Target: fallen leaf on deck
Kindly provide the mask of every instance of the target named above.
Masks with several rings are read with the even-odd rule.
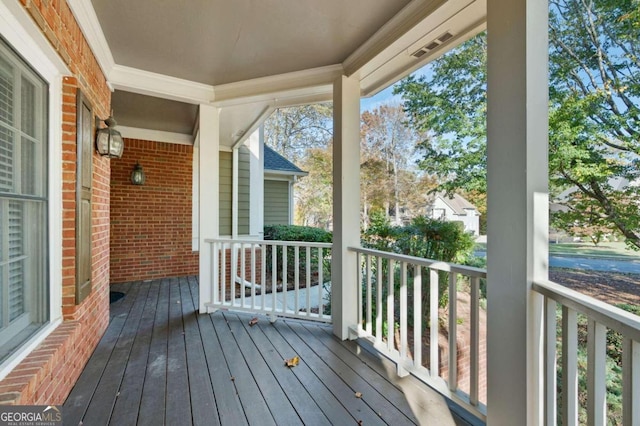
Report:
[[[258,323],[258,319],[259,318],[255,317],[251,319],[248,324],[250,325],[248,326],[253,326],[257,324]]]
[[[360,398],[362,397],[362,393],[360,392],[355,392],[355,396],[356,398]]]
[[[294,356],[293,358],[285,360],[285,365],[290,368],[293,367],[297,366],[299,362],[299,358],[298,356]]]

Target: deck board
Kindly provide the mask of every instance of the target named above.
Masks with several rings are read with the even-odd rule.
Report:
[[[398,378],[391,362],[364,349],[354,342],[341,342],[332,335],[330,326],[305,321],[280,319],[273,324],[263,316],[255,326],[249,326],[250,314],[219,312],[207,315],[198,314],[198,283],[195,277],[176,278],[114,285],[111,289],[127,293],[124,298],[112,304],[110,324],[64,405],[64,425],[119,425],[294,425],[363,424],[368,425],[455,424],[443,399],[413,378]],[[300,357],[299,366],[287,368],[283,361],[296,355]]]
[[[236,425],[244,425],[248,424],[238,396],[238,391],[234,381],[231,380],[232,375],[227,364],[210,316],[196,314],[202,337],[202,341],[206,360],[208,367],[208,376],[211,383],[218,384],[213,388],[217,410],[218,418],[221,424]],[[197,294],[197,285],[190,279],[190,287],[193,294]],[[194,303],[197,307],[197,299],[194,297]],[[207,376],[206,372],[202,376]]]
[[[112,353],[114,349],[115,344],[126,321],[127,315],[133,303],[139,287],[131,289],[131,285],[126,286],[120,286],[119,289],[127,289],[128,293],[128,297],[120,301],[117,307],[113,308],[110,324],[102,337],[84,369],[67,399],[64,406],[64,415],[66,421],[73,425],[79,424],[84,417],[89,403],[93,397],[96,388]]]
[[[170,279],[169,285],[170,289],[169,312],[169,325],[167,359],[167,388],[165,421],[168,426],[190,426],[192,422],[190,400],[190,391],[186,355],[185,334],[183,320],[182,304],[179,279]]]
[[[334,395],[343,405],[343,406],[350,414],[354,422],[361,422],[367,425],[385,424],[374,411],[372,411],[362,398],[356,398],[355,393],[361,391],[358,387],[351,384],[349,379],[354,377],[347,378],[340,377],[330,366],[327,361],[318,356],[313,349],[308,346],[284,321],[277,321],[274,326],[280,333],[291,345],[303,362],[315,373],[317,377]]]
[[[274,375],[272,368],[279,368],[284,372],[284,362],[281,360],[268,364],[263,357],[269,350],[268,346],[257,346],[253,339],[262,332],[258,328],[252,327],[250,331],[244,328],[243,323],[247,316],[238,317],[237,315],[227,313],[223,315],[227,321],[240,349],[244,355],[246,363],[258,385],[273,417],[277,425],[294,424],[300,424],[301,420],[297,412]]]
[[[309,392],[296,376],[297,368],[282,368],[286,357],[282,357],[260,327],[255,326],[250,326],[247,321],[239,321],[255,343],[256,347],[261,348],[258,352],[281,387],[284,393],[303,423],[307,425],[328,425],[330,422],[325,415]]]
[[[151,426],[164,423],[164,416],[166,381],[167,347],[169,289],[168,281],[161,279],[158,300],[148,355],[148,360],[145,373],[145,378],[138,417],[138,424]]]
[[[203,374],[208,368],[201,336],[190,287],[186,277],[180,280],[180,287],[185,340],[189,387],[190,391],[193,425],[209,425],[214,426],[220,424],[218,417],[210,415],[217,411],[212,385],[207,374]]]
[[[339,424],[350,418],[353,420],[348,412],[334,395],[318,378],[307,364],[307,362],[302,362],[295,368],[290,370],[297,378],[308,394],[311,395],[324,414],[332,424]],[[265,336],[278,352],[278,354],[283,360],[293,358],[297,353],[291,346],[287,340],[267,321],[258,324]]]
[[[145,377],[146,366],[148,361],[149,350],[159,292],[159,283],[150,284],[149,289],[136,336],[124,374],[120,388],[120,393],[116,401],[110,420],[110,424],[115,426],[119,425],[134,424],[137,418],[140,404]]]
[[[411,413],[411,408],[404,394],[389,380],[346,349],[335,337],[324,332],[316,327],[309,327],[303,324],[299,325],[304,328],[298,328],[299,332],[304,334],[309,333],[316,339],[319,344],[314,347],[322,348],[322,344],[325,349],[329,351],[342,361],[357,374],[372,388],[377,392],[372,406],[378,407],[377,399],[379,395],[387,401],[384,405],[391,404],[394,410],[389,411],[385,410],[386,415],[398,416],[402,419],[406,413]],[[411,423],[417,421],[412,415],[408,420]],[[397,420],[393,424],[401,424],[405,420]]]
[[[129,356],[136,336],[143,309],[148,295],[149,284],[138,284],[139,289],[130,311],[116,343],[115,347],[105,368],[102,380],[98,384],[97,388],[85,414],[86,418],[107,419],[111,417],[112,411],[116,401],[119,396],[119,390],[129,360]]]
[[[242,353],[222,313],[218,312],[211,316],[221,347],[231,375],[228,381],[232,381],[236,387],[244,411],[248,421],[251,424],[255,424],[276,425],[276,424],[258,385],[250,371],[245,361]]]

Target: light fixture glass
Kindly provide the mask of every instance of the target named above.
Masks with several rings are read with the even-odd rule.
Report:
[[[131,174],[131,180],[132,184],[137,185],[144,185],[146,178],[142,166],[137,162]]]
[[[108,128],[99,129],[97,133],[96,143],[96,147],[99,154],[111,158],[121,158],[123,153],[124,145],[121,133],[114,129],[117,124],[116,120],[111,116],[104,121]]]

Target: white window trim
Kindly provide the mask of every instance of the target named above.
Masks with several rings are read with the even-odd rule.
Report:
[[[49,320],[47,324],[23,344],[19,349],[0,365],[0,381],[45,339],[62,321],[62,152],[62,79],[64,75],[70,75],[70,71],[51,46],[40,30],[19,2],[11,0],[0,0],[0,34],[49,85],[48,102],[48,149],[49,161],[48,190],[48,205],[49,233],[48,238]]]

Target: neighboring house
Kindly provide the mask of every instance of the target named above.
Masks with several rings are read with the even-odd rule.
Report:
[[[447,221],[455,221],[462,222],[464,226],[464,230],[479,236],[479,221],[480,215],[476,207],[459,194],[453,194],[450,198],[445,194],[438,194],[434,200],[430,215],[433,219],[439,219]]]
[[[264,147],[264,225],[289,225],[293,223],[294,203],[294,190],[293,185],[299,177],[307,176],[309,172],[304,172],[291,162],[266,145]]]

